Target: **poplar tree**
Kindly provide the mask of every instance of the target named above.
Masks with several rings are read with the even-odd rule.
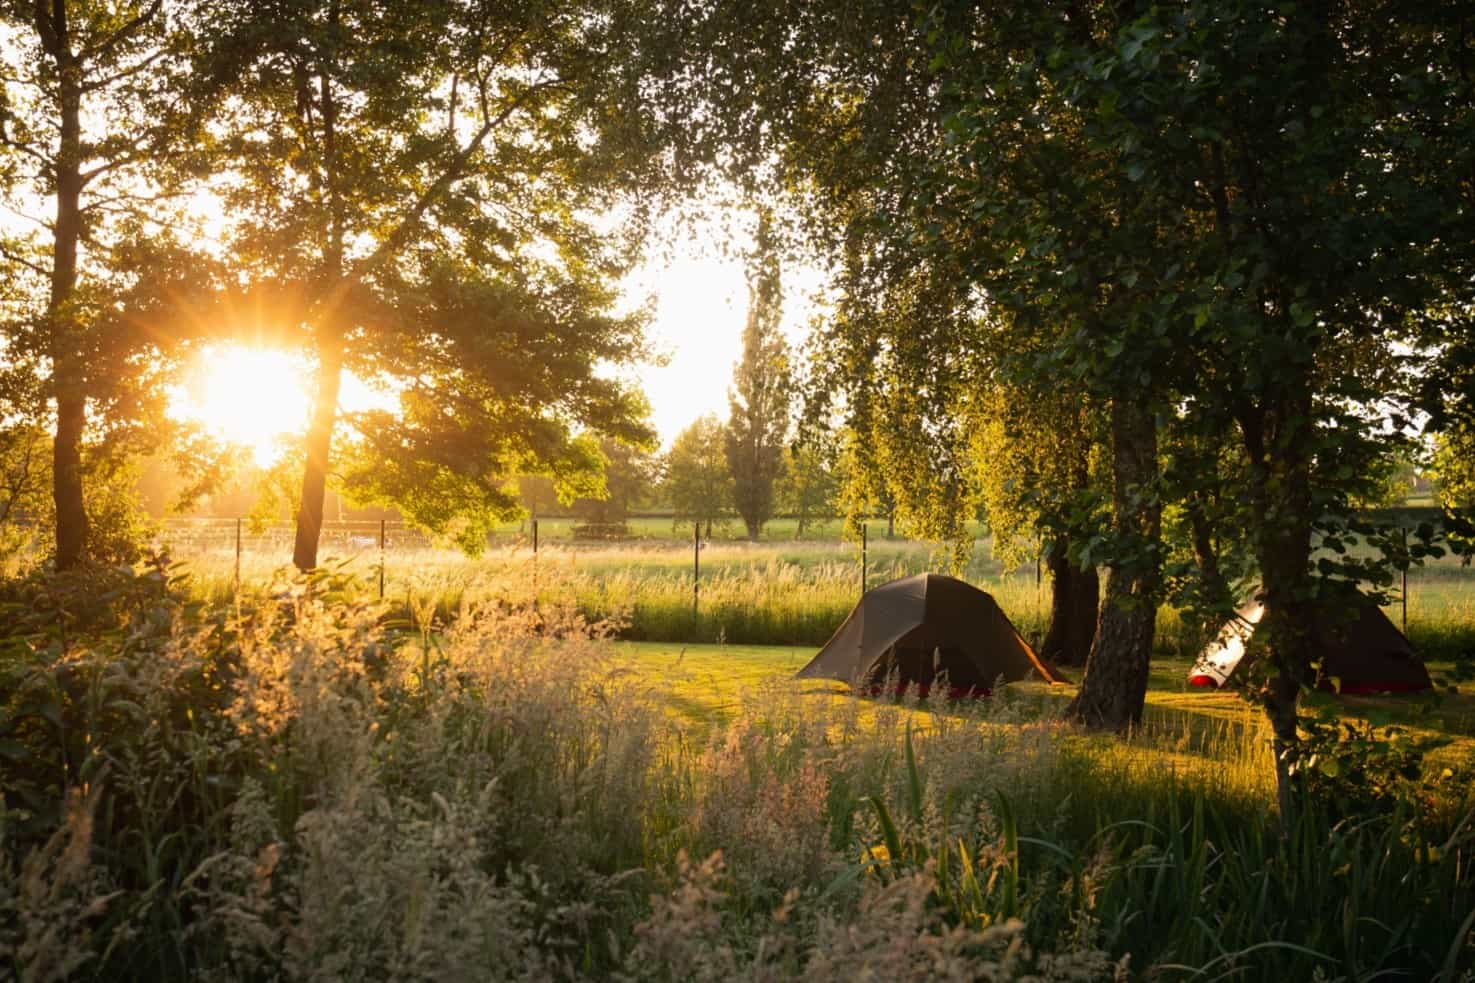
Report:
[[[726,455],[733,482],[733,502],[751,541],[757,541],[765,523],[774,515],[775,484],[782,471],[784,443],[790,427],[791,385],[787,346],[781,330],[783,300],[780,267],[767,214],[760,221],[749,276],[749,308],[743,334],[743,355],[734,368],[732,387],[729,391],[730,413],[726,434]]]

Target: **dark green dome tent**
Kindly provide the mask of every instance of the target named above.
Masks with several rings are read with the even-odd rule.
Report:
[[[1333,679],[1340,694],[1426,691],[1433,687],[1428,671],[1406,638],[1375,603],[1356,590],[1351,588],[1313,608],[1309,628],[1314,656],[1320,662],[1320,684],[1330,689]],[[1249,600],[1202,654],[1189,673],[1189,686],[1212,688],[1223,687],[1241,666],[1247,644],[1260,625],[1265,608],[1258,599]]]
[[[866,592],[843,624],[817,655],[796,674],[796,678],[825,678],[843,681],[858,689],[876,689],[886,684],[915,685],[924,696],[938,677],[944,676],[953,695],[986,695],[997,679],[1009,682],[1026,679],[1032,675],[1051,683],[1063,681],[1038,656],[1012,625],[992,596],[962,581],[938,574],[924,573],[886,583]]]

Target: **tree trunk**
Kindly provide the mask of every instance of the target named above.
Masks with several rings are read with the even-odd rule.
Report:
[[[894,507],[887,511],[887,526],[886,539],[889,541],[894,539],[895,531],[895,511]]]
[[[326,485],[333,431],[335,426],[343,356],[343,341],[339,333],[325,331],[320,343],[317,389],[310,426],[306,436],[304,476],[297,518],[293,562],[300,570],[307,571],[316,567],[320,536],[323,522]]]
[[[1113,526],[1119,552],[1126,550],[1126,558],[1109,567],[1103,604],[1079,693],[1066,711],[1068,716],[1092,728],[1127,730],[1141,722],[1155,630],[1157,589],[1159,585],[1161,506],[1155,487],[1157,475],[1157,434],[1154,413],[1140,401],[1127,398],[1113,399],[1111,413],[1114,490]]]
[[[1313,672],[1309,612],[1315,596],[1310,568],[1312,520],[1310,473],[1313,441],[1309,384],[1296,385],[1294,379],[1282,389],[1290,395],[1269,407],[1239,414],[1250,466],[1250,500],[1256,528],[1255,548],[1261,571],[1265,613],[1261,628],[1266,640],[1269,677],[1264,690],[1265,707],[1274,735],[1278,801],[1283,828],[1288,828],[1294,817],[1297,798],[1291,772],[1299,747],[1297,724],[1299,692]]]
[[[1230,593],[1230,585],[1222,570],[1209,512],[1201,496],[1194,496],[1187,509],[1191,532],[1192,545],[1198,572],[1200,598],[1214,602],[1214,607],[1197,619],[1196,626],[1201,636],[1200,642],[1205,644],[1217,634],[1224,621],[1218,605],[1233,600]]]
[[[1228,583],[1222,572],[1212,532],[1211,521],[1202,503],[1196,501],[1190,505],[1189,514],[1193,548],[1205,595],[1212,597],[1222,597],[1228,593]]]
[[[1100,592],[1099,579],[1094,566],[1081,571],[1069,558],[1069,538],[1062,536],[1054,539],[1046,559],[1052,582],[1052,601],[1050,621],[1041,651],[1042,657],[1049,663],[1067,666],[1083,666],[1086,662],[1096,632]]]
[[[301,571],[315,569],[323,519],[326,485],[333,432],[335,427],[345,343],[344,329],[338,319],[343,316],[337,308],[345,295],[342,203],[337,192],[338,175],[336,145],[336,94],[327,70],[318,74],[319,103],[322,131],[322,170],[313,172],[313,181],[328,203],[328,239],[323,257],[323,282],[329,284],[315,317],[319,360],[315,400],[305,443],[304,477],[297,519],[293,561]],[[330,24],[336,28],[339,22],[339,5],[333,2],[327,11]]]
[[[51,52],[58,69],[59,146],[55,166],[57,184],[53,260],[47,316],[52,374],[51,381],[57,416],[53,453],[53,492],[56,514],[56,569],[61,570],[75,566],[86,557],[89,531],[83,494],[82,445],[86,416],[86,388],[81,352],[81,329],[72,306],[77,278],[77,255],[81,229],[81,205],[80,69],[71,53],[65,22],[59,18],[52,21]]]

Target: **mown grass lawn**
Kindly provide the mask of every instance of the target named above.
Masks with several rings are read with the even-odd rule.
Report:
[[[700,734],[729,721],[745,707],[776,688],[818,701],[846,699],[849,687],[837,682],[791,678],[817,652],[814,647],[614,642],[614,649],[644,675],[667,710]],[[1209,761],[1221,760],[1227,743],[1244,755],[1243,744],[1269,741],[1261,713],[1237,689],[1210,691],[1188,687],[1186,681],[1192,659],[1157,659],[1152,664],[1142,731],[1127,745],[1149,754],[1188,755]],[[1317,696],[1310,699],[1316,707],[1330,708],[1347,720],[1365,721],[1378,727],[1397,726],[1418,737],[1446,736],[1451,743],[1432,758],[1475,755],[1475,688],[1466,683],[1457,693]],[[1010,684],[1001,698],[1046,709],[1060,709],[1075,694],[1081,672],[1069,670],[1070,683],[1053,686],[1032,682]],[[1436,663],[1429,667],[1436,675],[1449,667]],[[928,714],[918,712],[920,726]]]

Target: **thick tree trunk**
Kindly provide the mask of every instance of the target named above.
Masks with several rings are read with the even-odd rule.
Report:
[[[1096,630],[1100,595],[1099,578],[1094,567],[1081,570],[1069,558],[1069,538],[1061,536],[1053,542],[1045,561],[1052,577],[1052,600],[1050,621],[1040,654],[1047,662],[1067,666],[1082,666],[1086,663]]]
[[[335,332],[325,332],[320,344],[317,389],[310,426],[306,436],[304,477],[297,518],[293,562],[300,570],[307,571],[316,567],[319,542],[323,521],[327,473],[329,466],[332,436],[336,421],[343,355],[343,339]]]
[[[1278,803],[1283,824],[1287,829],[1294,818],[1297,798],[1291,772],[1299,747],[1297,720],[1300,689],[1312,678],[1312,651],[1307,629],[1314,594],[1310,565],[1312,522],[1310,471],[1314,434],[1311,421],[1310,385],[1287,384],[1288,397],[1270,407],[1240,413],[1250,469],[1250,500],[1256,528],[1256,551],[1261,571],[1265,615],[1261,627],[1266,639],[1268,679],[1264,690],[1266,710],[1274,735]]]
[[[53,374],[57,418],[53,452],[53,496],[56,517],[55,540],[56,551],[55,564],[58,571],[70,568],[85,560],[88,548],[89,528],[83,492],[81,449],[85,420],[85,396],[81,385],[65,367],[57,366]]]
[[[53,451],[53,493],[56,515],[56,566],[58,570],[74,567],[86,557],[89,531],[83,494],[82,445],[86,415],[85,377],[79,351],[81,329],[72,306],[77,279],[77,259],[81,228],[81,102],[79,68],[70,50],[64,19],[52,20],[51,52],[58,69],[59,144],[55,167],[57,181],[53,260],[47,316],[52,374],[51,382],[57,417]]]
[[[1156,598],[1160,573],[1161,506],[1155,487],[1157,475],[1157,425],[1152,411],[1139,401],[1122,397],[1113,401],[1111,411],[1114,481],[1114,529],[1119,549],[1128,548],[1128,559],[1109,567],[1094,643],[1089,653],[1080,690],[1066,714],[1091,728],[1128,730],[1141,721],[1156,621]]]
[[[344,329],[338,319],[343,316],[337,308],[346,295],[347,283],[343,280],[344,250],[342,203],[337,191],[336,96],[328,71],[321,71],[317,77],[322,131],[322,171],[314,172],[313,181],[329,206],[328,239],[323,257],[323,281],[330,285],[317,312],[318,367],[315,400],[305,442],[305,459],[302,491],[298,510],[293,562],[303,572],[315,568],[323,519],[327,476],[337,411],[345,344]],[[339,5],[335,3],[329,5],[328,20],[335,29],[339,22]]]

